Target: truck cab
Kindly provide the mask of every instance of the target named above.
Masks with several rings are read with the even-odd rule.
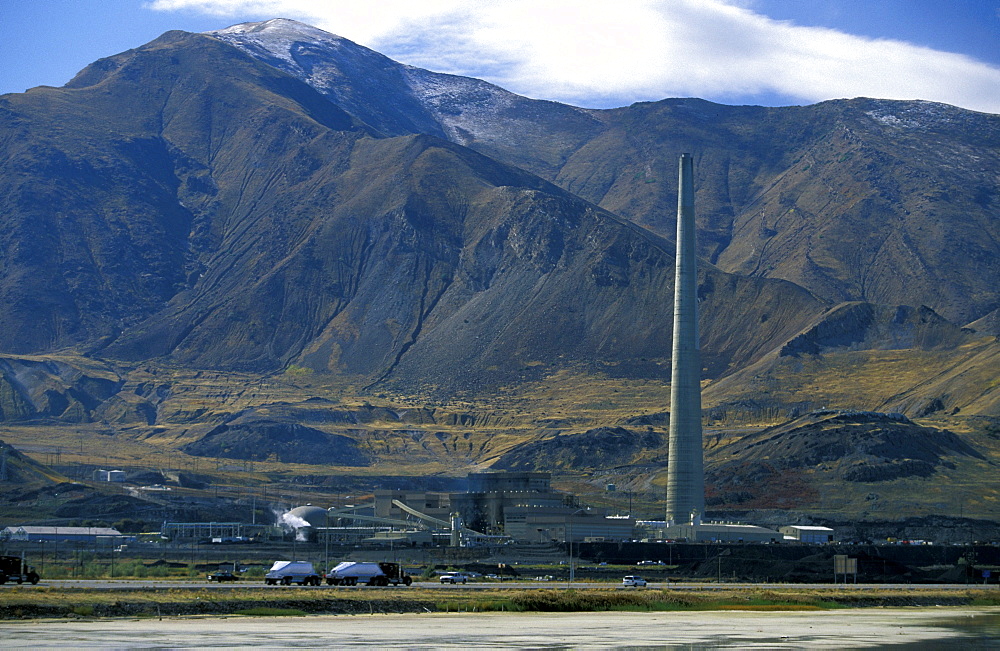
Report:
[[[14,556],[0,556],[0,585],[11,581],[19,584],[26,583],[37,584],[41,577],[36,573],[33,567],[27,565],[22,557]]]

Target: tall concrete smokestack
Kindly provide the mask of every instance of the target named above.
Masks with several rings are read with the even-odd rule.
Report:
[[[666,520],[668,524],[697,523],[704,510],[704,484],[700,378],[701,370],[698,325],[696,245],[692,155],[685,153],[680,156],[677,222],[674,317],[673,340]]]

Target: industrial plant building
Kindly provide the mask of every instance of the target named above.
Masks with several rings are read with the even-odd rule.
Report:
[[[238,522],[164,522],[161,528],[161,534],[171,540],[206,540],[210,542],[218,540],[227,542],[248,540],[266,534],[272,527],[264,525],[247,524]]]
[[[112,482],[122,483],[126,481],[126,473],[122,470],[115,470],[95,469],[92,474],[93,481]]]
[[[511,534],[506,528],[506,514],[511,509],[553,509],[573,507],[573,496],[555,492],[551,488],[551,474],[546,472],[492,472],[468,474],[469,491],[465,493],[451,493],[451,501],[455,512],[460,513],[466,526],[483,532]]]
[[[628,541],[637,539],[682,540],[690,542],[777,543],[794,536],[796,540],[826,542],[832,537],[832,530],[816,527],[797,527],[795,535],[748,524],[694,521],[690,522],[647,521],[639,522],[630,516],[608,515],[602,510],[583,507],[574,496],[551,489],[551,474],[546,472],[484,472],[470,474],[468,478],[469,492],[434,492],[395,490],[376,490],[372,502],[330,509],[309,505],[293,508],[282,516],[283,524],[294,529],[300,537],[335,543],[393,544],[411,546],[443,545],[464,546],[513,540],[534,543],[569,542],[575,543]]]
[[[521,541],[538,542],[563,541],[575,543],[631,540],[635,538],[635,520],[630,517],[611,516],[585,509],[561,506],[551,507],[531,507],[516,506],[505,509],[504,533],[515,540]]]
[[[502,534],[511,535],[507,528],[507,513],[511,508],[528,509],[558,509],[575,510],[573,497],[551,490],[551,474],[546,472],[481,472],[468,474],[469,491],[447,493],[377,490],[374,494],[374,515],[381,518],[396,519],[405,519],[408,514],[404,506],[441,520],[449,520],[452,513],[459,513],[463,527],[492,535]]]
[[[722,523],[694,523],[674,525],[666,528],[666,536],[672,539],[683,540],[689,542],[721,542],[744,543],[778,543],[782,541],[784,535],[777,531],[763,527],[746,524]]]
[[[331,542],[395,543],[409,545],[449,544],[453,546],[512,540],[543,542],[571,540],[575,542],[629,540],[634,538],[635,521],[627,517],[607,516],[602,512],[581,507],[573,496],[554,491],[551,487],[551,474],[546,472],[481,472],[468,475],[468,492],[429,492],[394,490],[377,490],[371,503],[328,509],[307,505],[292,509],[283,516],[283,522],[297,531],[299,535]]]
[[[121,544],[127,537],[114,528],[102,527],[39,526],[9,526],[0,531],[0,540],[20,542],[68,542]]]
[[[834,542],[834,530],[828,527],[818,526],[793,525],[789,526],[780,527],[779,530],[784,536],[785,540],[798,541],[796,542],[823,544]]]

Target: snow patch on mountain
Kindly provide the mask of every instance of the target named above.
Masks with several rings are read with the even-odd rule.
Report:
[[[872,100],[876,108],[865,113],[872,119],[884,125],[897,128],[912,129],[925,129],[932,128],[955,122],[964,116],[967,110],[945,104],[922,100],[905,101],[887,100]]]
[[[273,19],[268,21],[239,24],[220,30],[205,33],[235,46],[253,56],[285,71],[325,93],[332,90],[334,80],[339,77],[328,65],[316,66],[314,60],[337,56],[352,47],[360,51],[365,49],[370,55],[381,56],[348,40],[299,22],[287,19]]]
[[[534,102],[482,80],[435,72],[402,64],[351,41],[299,22],[287,19],[273,19],[267,21],[241,24],[205,33],[228,43],[308,84],[342,108],[363,120],[390,115],[396,118],[395,124],[408,124],[424,132],[436,131],[454,142],[465,144],[473,140],[494,141],[505,139],[505,134],[524,127],[516,117],[518,105],[526,105]],[[373,111],[371,103],[383,98],[387,102]],[[378,129],[385,125],[371,124]]]
[[[406,66],[403,72],[411,91],[431,112],[452,140],[463,145],[470,137],[481,140],[489,140],[493,138],[503,113],[511,109],[520,101],[527,101],[521,97],[481,80],[431,72],[422,69]]]
[[[337,48],[348,41],[312,26],[288,19],[274,19],[266,21],[239,24],[206,33],[231,43],[244,45],[252,44],[276,57],[294,65],[296,60],[291,55],[297,43],[320,43]]]

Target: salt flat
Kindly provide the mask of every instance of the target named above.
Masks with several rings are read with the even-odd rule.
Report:
[[[907,648],[954,649],[996,648],[1000,643],[1000,608],[912,608],[790,612],[757,612],[735,611],[647,613],[516,613],[338,616],[251,618],[246,617],[45,621],[4,622],[1,647],[62,648],[105,648],[252,647],[263,648],[363,646],[405,648],[482,648],[591,649],[632,647],[685,648],[888,648],[906,644]]]

